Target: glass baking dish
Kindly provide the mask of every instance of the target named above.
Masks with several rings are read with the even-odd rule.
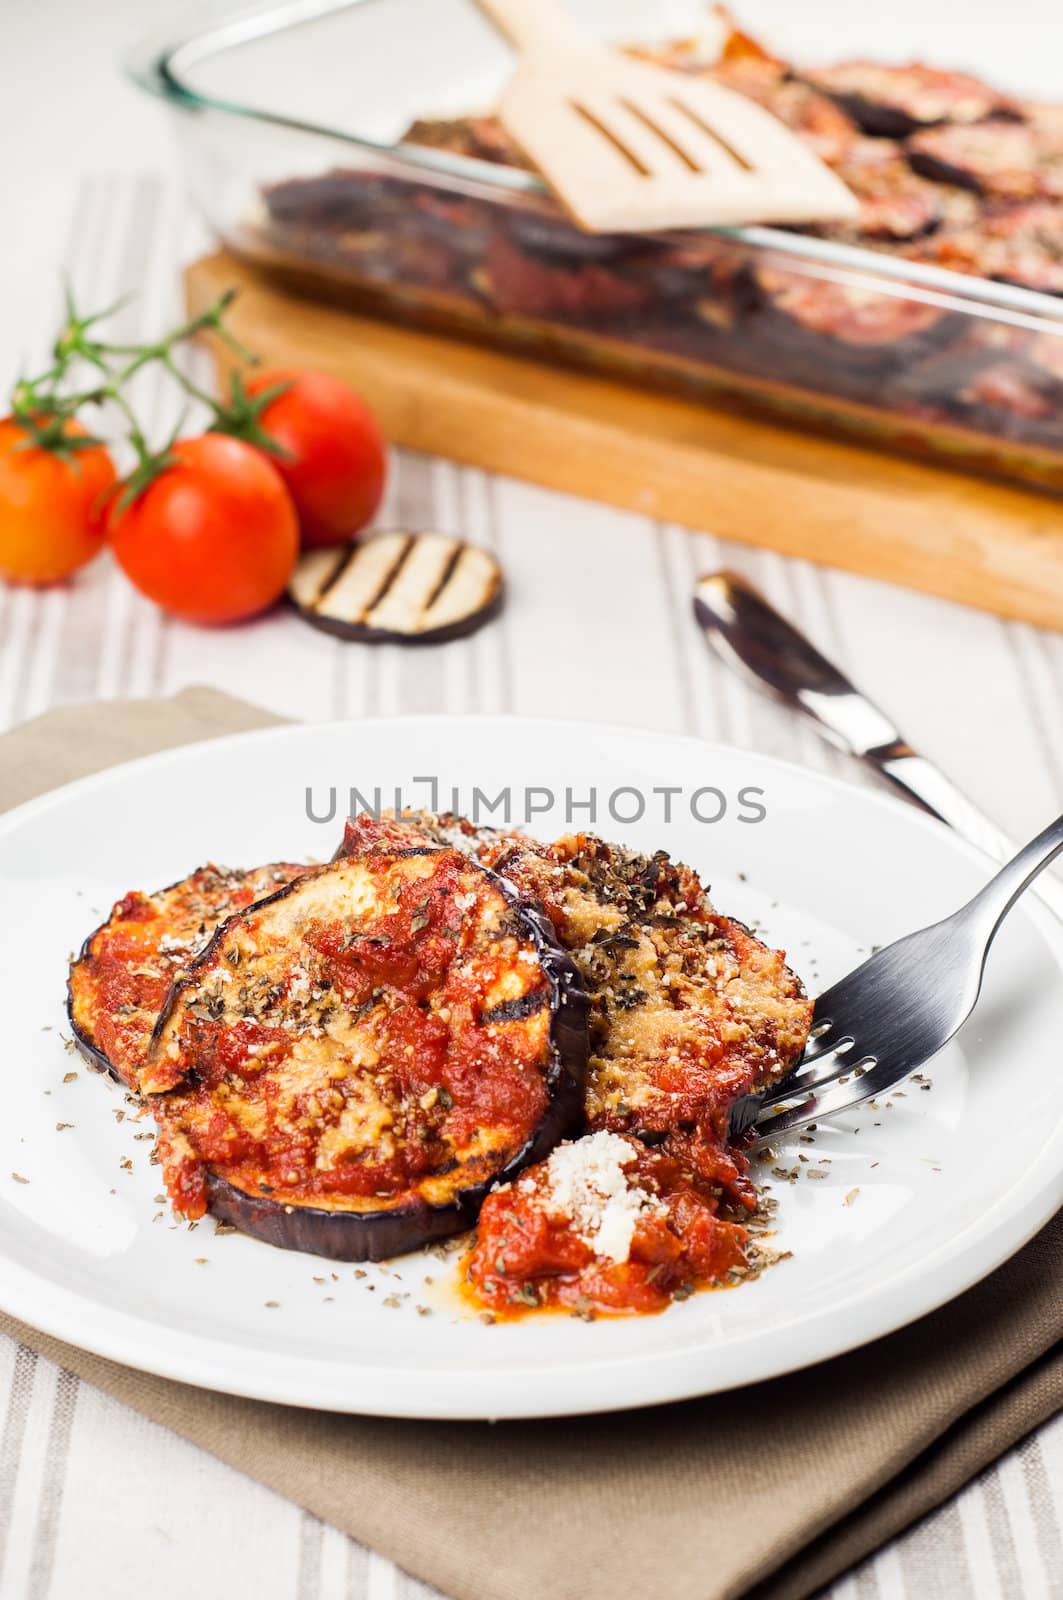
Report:
[[[526,170],[402,140],[419,118],[453,118],[489,108],[512,64],[511,50],[470,0],[289,0],[237,14],[212,12],[139,50],[130,66],[138,83],[163,99],[174,115],[192,195],[227,247],[299,288],[400,319],[721,403],[738,403],[1057,492],[1063,491],[1063,301],[1053,294],[910,260],[844,241],[767,227],[601,238],[575,229]],[[643,44],[696,35],[707,20],[700,0],[569,0],[582,23],[619,42]],[[800,63],[802,29],[823,41],[813,5],[784,15],[751,2],[741,19]],[[979,32],[977,4],[963,46],[978,44],[1006,72],[1008,39],[1025,41],[1013,67],[1024,71],[1040,57],[1020,16]],[[929,54],[922,11],[912,3],[890,17],[890,55]],[[817,60],[861,51],[850,21],[838,23]],[[952,30],[934,48],[938,66],[961,66],[942,49]],[[1044,85],[1004,83],[1005,90],[1045,93]]]

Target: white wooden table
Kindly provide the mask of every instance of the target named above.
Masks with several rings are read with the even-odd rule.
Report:
[[[469,641],[422,652],[342,646],[284,614],[229,632],[203,632],[171,622],[138,597],[104,558],[69,587],[41,594],[0,588],[0,729],[65,701],[165,693],[205,681],[292,717],[317,719],[431,711],[550,713],[693,733],[784,756],[864,783],[864,775],[710,662],[688,614],[691,578],[724,563],[745,572],[897,716],[910,739],[939,761],[1014,835],[1027,835],[1063,807],[1063,639],[892,588],[765,554],[436,460],[405,455],[396,460],[383,520],[465,533],[496,548],[509,576],[511,600],[501,621]],[[149,1583],[153,1600],[238,1593],[301,1600],[397,1600],[425,1591],[386,1562],[189,1445],[9,1342],[0,1346],[0,1597],[4,1600],[109,1600]],[[7,221],[0,264],[0,384],[42,359],[59,312],[59,268],[64,262],[85,307],[100,308],[131,288],[140,292],[116,323],[127,338],[150,334],[179,315],[177,265],[204,242],[175,185],[135,177],[58,178],[0,183],[0,213]],[[833,1587],[834,1599],[1057,1600],[1063,1593],[1063,1419],[1056,1419],[930,1519]],[[167,398],[149,373],[138,396],[160,436],[170,416]]]

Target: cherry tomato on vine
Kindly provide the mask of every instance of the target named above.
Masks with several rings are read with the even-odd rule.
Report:
[[[159,469],[128,505],[119,496],[112,508],[107,530],[116,559],[138,590],[174,615],[190,622],[214,624],[238,621],[267,609],[283,592],[298,554],[298,523],[293,502],[277,470],[262,452],[234,438],[210,434],[179,440],[170,446]]]
[[[387,474],[386,444],[376,419],[358,395],[343,381],[322,372],[272,370],[235,383],[231,406],[220,408],[219,428],[269,449],[271,443],[279,447],[269,455],[289,489],[298,511],[303,549],[351,541],[371,520],[381,502]]]
[[[35,445],[28,429],[14,417],[0,418],[0,576],[16,583],[44,585],[62,580],[98,555],[104,541],[108,497],[116,481],[116,471],[108,451],[100,444],[78,445],[89,436],[77,422],[67,421],[55,449]]]

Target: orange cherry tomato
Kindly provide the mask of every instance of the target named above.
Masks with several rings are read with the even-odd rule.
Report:
[[[62,580],[97,556],[104,542],[108,495],[116,481],[116,469],[105,447],[94,445],[63,455],[31,443],[24,427],[13,417],[0,418],[0,576],[18,584],[45,585]],[[66,426],[66,437],[85,436],[86,430],[73,421]]]
[[[247,394],[253,398],[281,383],[290,385],[258,413],[257,424],[285,453],[270,457],[286,483],[298,510],[303,548],[314,548],[350,541],[370,522],[381,502],[387,475],[386,443],[374,415],[354,391],[341,380],[317,371],[273,371],[261,373],[246,381]]]
[[[115,500],[109,520],[109,537],[116,559],[135,587],[170,613],[192,623],[217,624],[239,621],[265,610],[282,595],[298,554],[298,523],[293,502],[278,472],[263,453],[237,439],[208,434],[178,441],[170,449],[171,462],[125,509]]]

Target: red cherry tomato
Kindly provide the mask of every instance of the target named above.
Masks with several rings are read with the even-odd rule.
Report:
[[[290,387],[264,406],[257,419],[262,429],[287,454],[270,457],[286,483],[298,510],[303,548],[312,548],[350,541],[367,525],[380,505],[387,474],[386,445],[375,417],[358,395],[340,380],[321,372],[268,371],[247,380],[246,389],[252,398],[281,383]]]
[[[61,580],[95,557],[104,541],[108,496],[116,481],[116,470],[106,448],[93,445],[64,456],[29,443],[29,435],[15,418],[0,419],[0,576],[14,582],[40,586]],[[73,421],[66,428],[67,437],[84,436],[86,431]]]
[[[114,554],[125,573],[140,591],[178,618],[199,623],[228,623],[266,610],[283,592],[298,554],[298,523],[292,500],[277,471],[263,453],[237,439],[209,434],[178,441],[171,448],[172,461],[124,511],[114,503],[108,529]]]

